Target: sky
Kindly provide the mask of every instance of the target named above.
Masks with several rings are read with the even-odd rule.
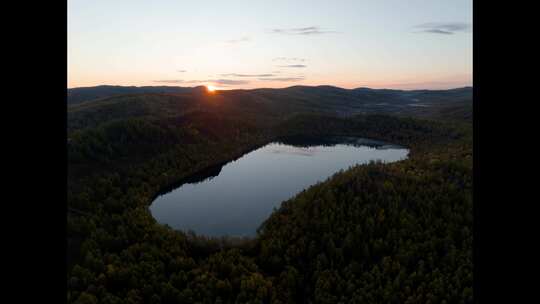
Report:
[[[237,1],[107,0],[68,0],[68,88],[101,85],[152,86],[186,86],[211,85],[219,89],[280,88],[296,85],[331,85],[350,89],[360,87],[406,89],[445,89],[472,85],[472,0],[339,0],[331,1],[309,0]]]

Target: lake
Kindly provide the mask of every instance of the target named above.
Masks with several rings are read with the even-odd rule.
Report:
[[[175,229],[187,231],[192,229],[196,234],[217,237],[223,236],[236,237],[252,237],[256,235],[256,230],[282,202],[312,185],[325,180],[340,170],[358,164],[363,164],[373,161],[392,162],[405,159],[410,151],[403,147],[369,139],[350,137],[330,137],[324,138],[290,137],[266,145],[222,166],[217,166],[198,173],[183,181],[176,189],[158,196],[150,207],[151,214],[159,223],[168,225]]]

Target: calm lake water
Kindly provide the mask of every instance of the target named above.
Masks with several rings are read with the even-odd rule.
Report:
[[[224,165],[212,168],[186,179],[176,189],[158,196],[150,207],[151,213],[159,223],[168,225],[176,229],[186,231],[191,230],[200,235],[214,236],[251,237],[256,235],[256,230],[282,202],[319,181],[323,181],[338,171],[357,164],[363,164],[373,160],[391,162],[406,159],[409,149],[395,145],[360,138],[336,137],[317,139],[303,137],[285,139],[279,142],[274,142],[244,155],[240,158]]]

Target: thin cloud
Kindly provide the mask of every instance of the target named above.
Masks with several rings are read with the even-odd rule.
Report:
[[[293,64],[291,65],[280,65],[277,67],[293,68],[305,68],[308,66],[301,64]]]
[[[243,80],[239,80],[221,79],[217,79],[215,80],[210,80],[208,81],[220,84],[231,85],[237,85],[248,84],[249,82],[250,81]]]
[[[195,84],[212,82],[213,83],[227,85],[240,85],[247,84],[250,82],[248,81],[243,80],[221,79],[217,79],[195,80],[186,80],[174,79],[172,80],[154,80],[154,82],[163,83],[176,83],[176,84],[180,83],[187,84]]]
[[[431,23],[426,23],[415,26],[415,28],[422,29],[418,32],[426,33],[441,34],[446,35],[450,35],[454,34],[458,32],[467,32],[471,29],[471,25],[467,23],[457,22],[446,23],[434,22],[429,22]]]
[[[163,83],[185,83],[185,81],[183,80],[155,80],[152,82]]]
[[[272,81],[287,82],[300,81],[306,79],[303,77],[277,77],[275,78],[258,78],[258,80],[265,81]]]
[[[452,35],[453,33],[453,32],[441,30],[439,29],[430,29],[422,31],[422,32],[428,33],[443,34],[448,35]]]
[[[275,28],[270,30],[271,33],[279,34],[294,35],[314,35],[332,33],[338,33],[335,31],[331,31],[321,30],[321,28],[317,26],[309,26],[311,27],[295,28]]]
[[[277,58],[273,58],[272,61],[293,61],[304,62],[307,60],[303,58],[291,57],[275,57]]]
[[[235,44],[239,43],[246,42],[250,41],[252,39],[249,37],[245,36],[243,37],[238,39],[226,40],[225,42],[229,44]]]
[[[188,72],[186,70],[178,70],[176,71],[181,73]]]
[[[227,74],[220,74],[220,76],[229,77],[271,77],[275,75],[271,74],[244,74],[231,73]]]

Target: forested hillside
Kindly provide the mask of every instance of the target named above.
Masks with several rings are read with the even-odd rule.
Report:
[[[389,165],[375,164],[356,167],[343,173],[337,174],[330,180],[301,193],[291,200],[284,202],[281,208],[261,226],[256,261],[264,273],[277,277],[277,297],[285,303],[288,299],[298,302],[331,303],[472,303],[472,242],[471,157],[469,148],[458,145],[428,155],[418,155],[412,159]]]
[[[127,105],[127,101],[139,98],[147,101],[156,100],[155,104],[161,104],[174,101],[185,110],[199,107],[208,108],[208,104],[216,105],[220,108],[235,109],[232,113],[250,111],[258,115],[265,113],[276,116],[304,113],[323,113],[340,116],[349,116],[359,114],[394,114],[406,116],[425,118],[441,118],[440,112],[460,108],[472,106],[472,88],[468,87],[446,90],[398,90],[359,88],[355,89],[347,89],[330,86],[295,86],[279,89],[225,90],[208,94],[203,87],[188,88],[184,87],[131,87],[99,86],[86,88],[73,88],[68,91],[68,103],[73,112],[90,107],[97,107],[104,111],[106,107],[111,108],[115,114],[120,106],[115,104]],[[142,105],[134,105],[130,110],[136,113],[140,113]],[[77,106],[82,101],[81,107]]]
[[[119,95],[139,94],[150,93],[177,93],[186,92],[191,90],[194,88],[167,86],[145,86],[141,87],[129,86],[122,86],[100,85],[102,86],[88,87],[81,87],[68,89],[67,103],[70,105],[78,104],[83,102]]]
[[[225,96],[156,94],[116,97],[70,106],[68,112],[68,276],[68,303],[472,303],[472,131],[466,115],[459,111],[449,118],[443,111],[437,121],[384,115],[357,115],[344,118],[325,111],[308,113],[289,111],[248,96],[231,101]],[[390,164],[375,163],[351,168],[309,188],[283,203],[261,226],[256,238],[244,241],[208,238],[174,230],[156,223],[147,208],[158,192],[203,169],[230,160],[279,137],[298,134],[320,135],[327,134],[360,136],[404,145],[412,149],[408,160]]]

